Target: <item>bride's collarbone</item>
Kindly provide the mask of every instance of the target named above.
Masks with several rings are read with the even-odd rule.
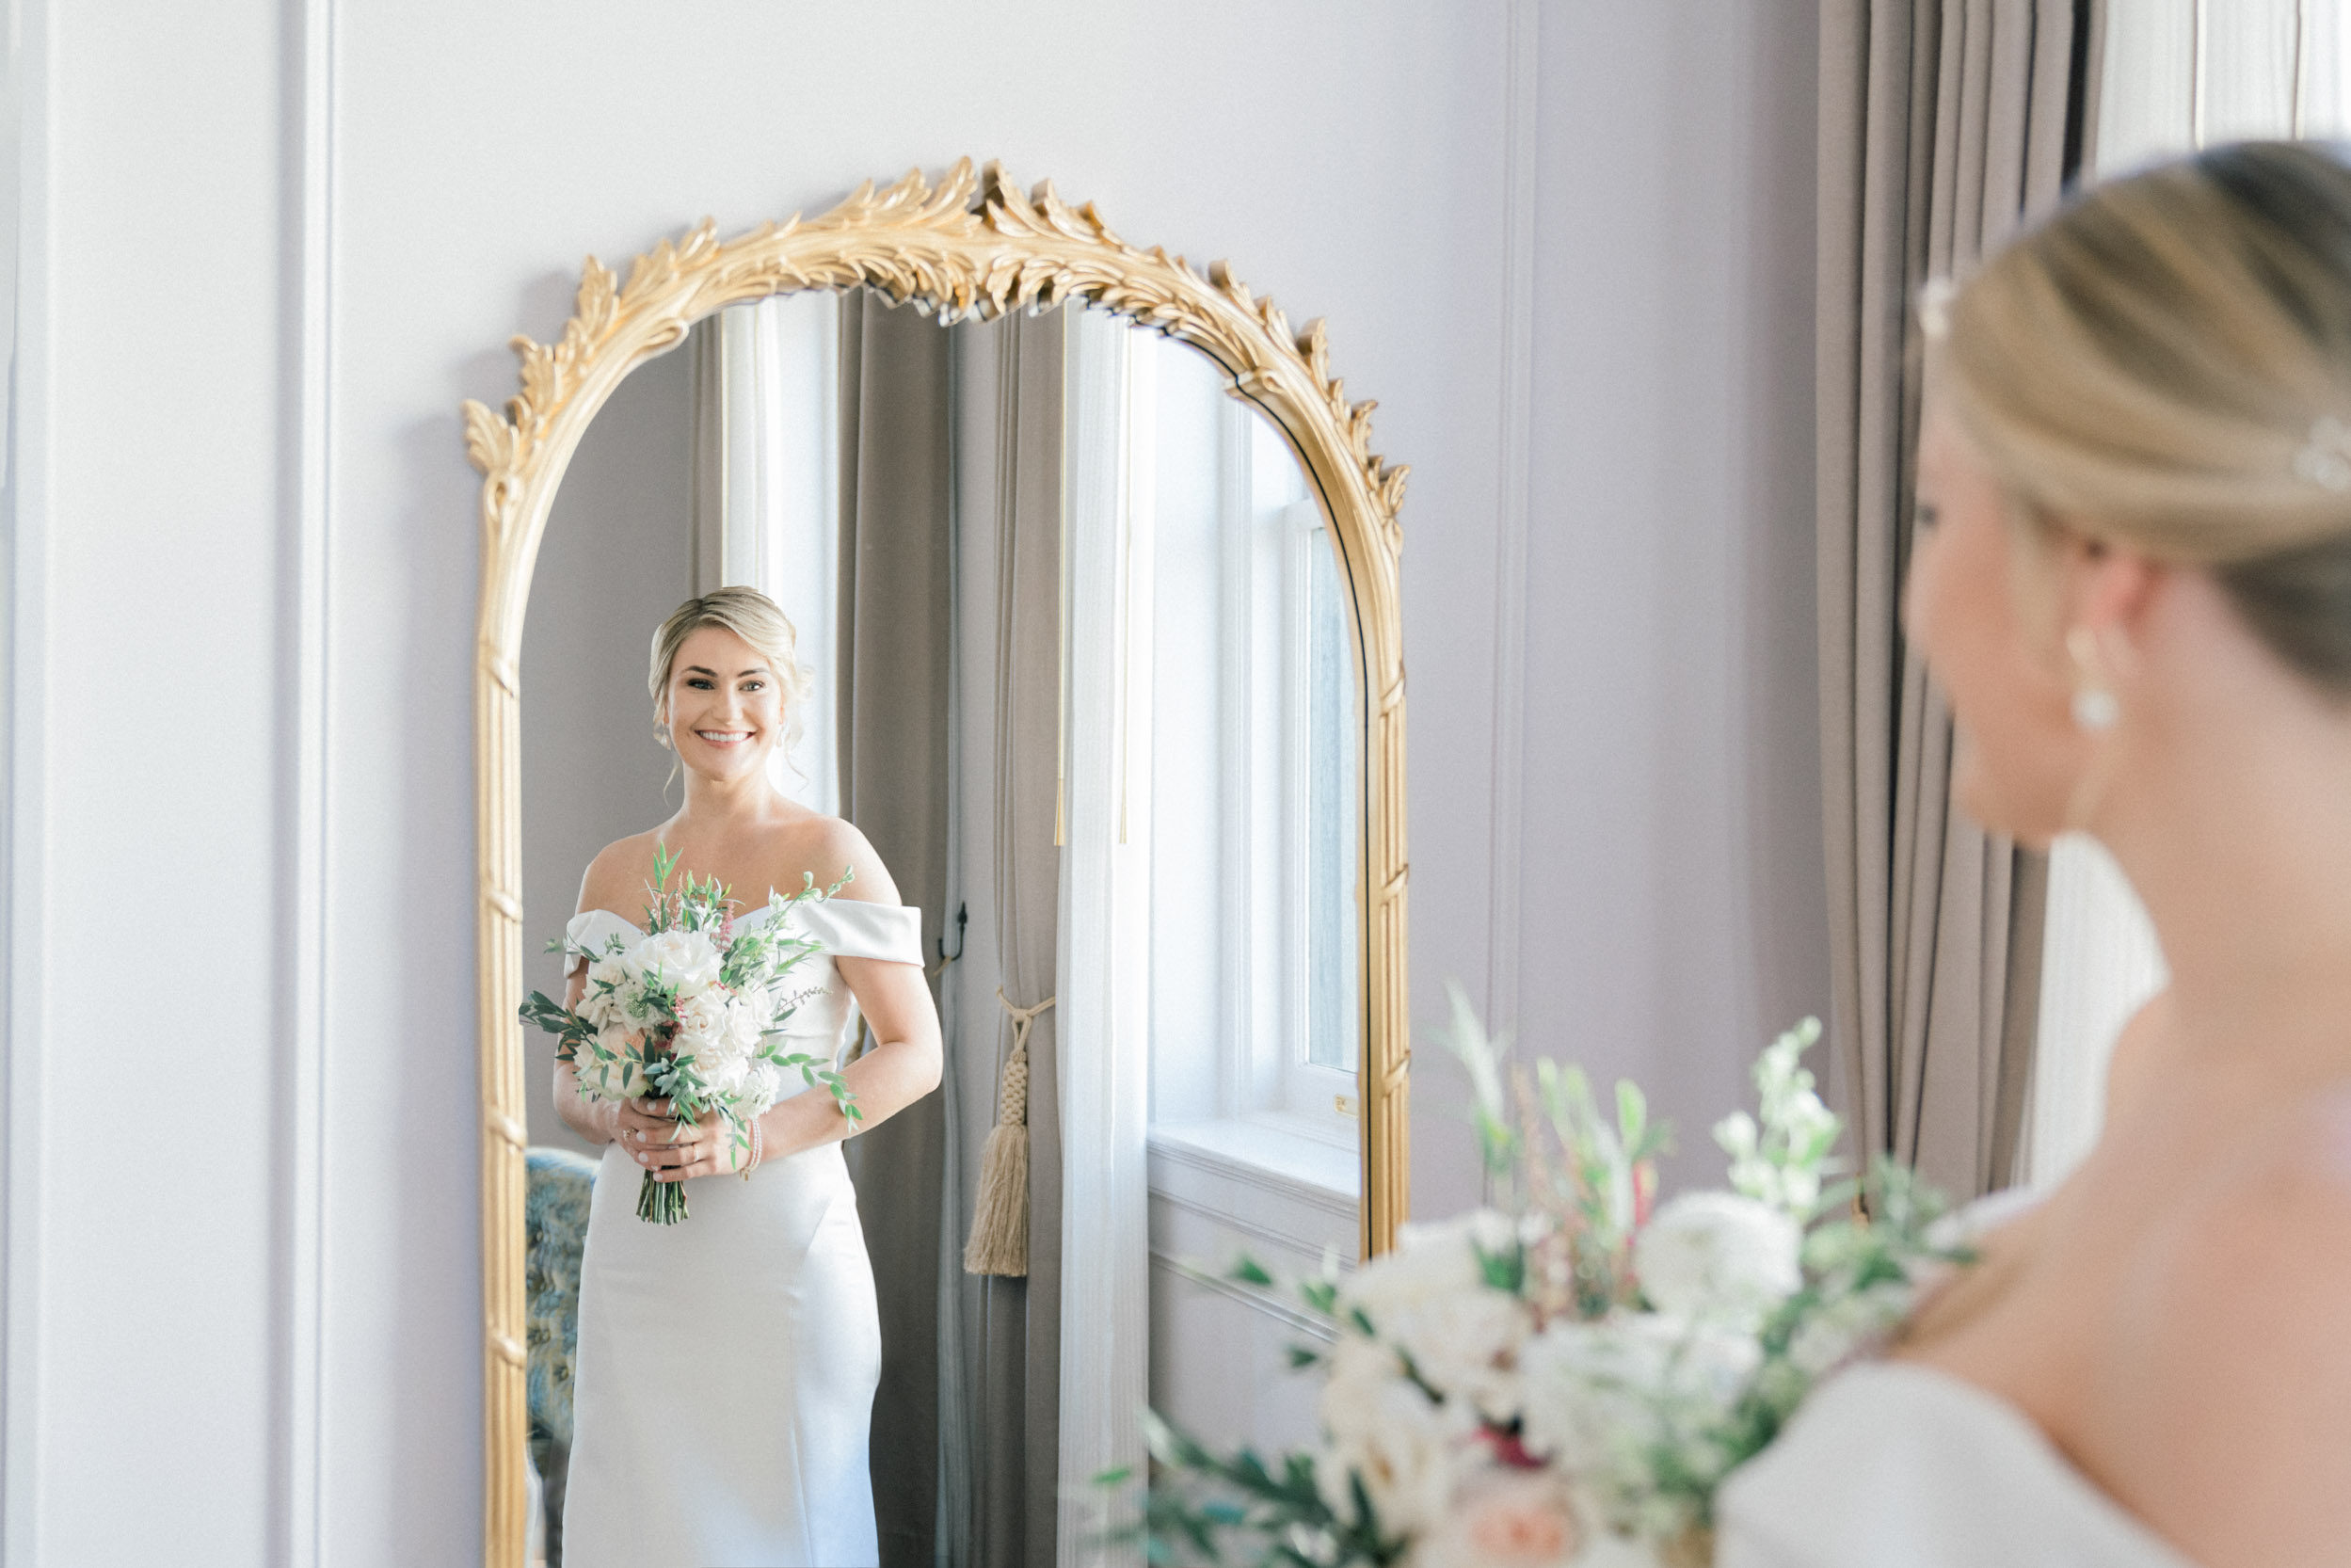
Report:
[[[846,866],[827,863],[825,820],[821,819],[725,837],[679,834],[648,840],[643,855],[644,883],[652,886],[656,856],[664,850],[677,857],[666,887],[675,892],[689,875],[697,884],[714,877],[743,913],[766,904],[772,893],[791,897],[809,885],[827,889],[840,880]]]
[[[2144,1259],[2261,1131],[2257,1128],[2215,1126],[2210,1118],[2192,1128],[2158,1101],[2142,1100],[2042,1202],[1975,1243],[1976,1260],[1923,1301],[1896,1352],[1996,1388],[2049,1423],[2109,1336],[2116,1314],[2132,1305],[2131,1283]]]
[[[2149,1183],[2103,1145],[2044,1200],[1973,1242],[1975,1260],[1924,1300],[1903,1340],[1902,1354],[1927,1362],[1997,1355],[2003,1341],[2020,1336],[2045,1350],[2062,1337],[2096,1336],[2096,1319],[2119,1291],[2133,1255],[2168,1201],[2161,1182]]]

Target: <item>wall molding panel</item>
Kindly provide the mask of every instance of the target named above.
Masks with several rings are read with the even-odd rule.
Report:
[[[1504,221],[1497,527],[1496,534],[1489,934],[1486,1021],[1491,1030],[1513,1029],[1519,1015],[1523,891],[1527,580],[1533,398],[1540,0],[1509,0],[1505,51]]]
[[[8,706],[7,1094],[5,1361],[0,1363],[0,1398],[6,1413],[0,1431],[0,1562],[34,1564],[40,1560],[42,1205],[46,1009],[44,935],[48,925],[48,868],[41,824],[47,797],[47,541],[54,451],[51,310],[54,262],[49,113],[50,8],[47,0],[20,0],[7,87],[16,160],[12,233],[14,371],[8,407]]]
[[[331,872],[328,852],[328,641],[334,307],[335,0],[298,0],[296,73],[286,97],[299,116],[291,230],[297,282],[289,304],[291,478],[288,489],[288,749],[282,764],[290,823],[283,950],[290,967],[285,1000],[282,1144],[283,1234],[280,1240],[280,1464],[276,1553],[283,1568],[318,1568],[324,1558],[324,1352],[328,1261],[325,1231],[327,1036]]]

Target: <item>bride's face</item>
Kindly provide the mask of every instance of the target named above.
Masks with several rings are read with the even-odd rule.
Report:
[[[665,712],[673,744],[685,768],[722,781],[760,772],[781,741],[784,717],[782,684],[765,658],[735,633],[721,627],[705,626],[689,634],[679,649],[665,692]]]
[[[1904,605],[1906,628],[1949,699],[1955,719],[1952,787],[1959,807],[1986,827],[2039,846],[2065,829],[2074,786],[2088,760],[2087,745],[2071,717],[2072,689],[2055,628],[2062,589],[2055,581],[2021,583],[2020,574],[2060,570],[2053,561],[2032,559],[2031,544],[2019,538],[1999,483],[1958,430],[1930,405],[1922,429],[1917,502],[1918,525]],[[2048,615],[2027,613],[2046,602]]]

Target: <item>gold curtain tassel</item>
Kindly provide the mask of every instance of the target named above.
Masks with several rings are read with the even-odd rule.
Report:
[[[1014,1023],[1014,1044],[1002,1073],[998,1121],[985,1141],[980,1187],[964,1257],[965,1271],[971,1274],[1025,1277],[1028,1272],[1029,1129],[1027,1126],[1030,1033],[1036,1017],[1055,1005],[1055,996],[1026,1009],[1012,1003],[1000,986],[996,995]]]

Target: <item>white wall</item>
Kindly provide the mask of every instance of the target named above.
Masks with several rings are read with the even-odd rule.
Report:
[[[583,251],[618,261],[707,212],[733,226],[833,201],[857,180],[974,152],[1091,200],[1129,237],[1234,265],[1299,316],[1326,315],[1351,393],[1380,398],[1379,445],[1415,467],[1406,514],[1415,1010],[1433,1017],[1446,974],[1484,985],[1495,921],[1521,955],[1521,1021],[1554,1047],[1663,1079],[1667,1105],[1718,1110],[1760,1033],[1823,997],[1809,651],[1810,7],[1558,4],[1543,12],[1529,549],[1524,749],[1523,913],[1489,899],[1505,320],[1506,9],[1395,0],[1099,6],[801,5],[688,0],[667,7],[440,0],[19,0],[26,108],[12,712],[7,1560],[25,1564],[462,1563],[478,1552],[478,1354],[470,678],[478,539],[455,402],[514,390],[506,336],[558,329]],[[1441,1212],[1477,1191],[1447,1072],[1425,1056],[1415,1096],[1415,1201]]]
[[[1519,1035],[1542,1051],[1582,1059],[1599,1079],[1632,1075],[1681,1133],[1669,1180],[1719,1179],[1710,1124],[1747,1094],[1746,1064],[1781,1027],[1829,1006],[1815,657],[1813,347],[1815,35],[1813,6],[1783,0],[1770,5],[1550,5],[1541,15],[1530,540],[1527,565],[1524,911],[1519,932]],[[1416,678],[1441,651],[1426,634],[1407,644]],[[1413,801],[1415,836],[1431,805],[1416,754]],[[1415,841],[1415,893],[1439,872]],[[1409,601],[1436,614],[1415,582]]]

